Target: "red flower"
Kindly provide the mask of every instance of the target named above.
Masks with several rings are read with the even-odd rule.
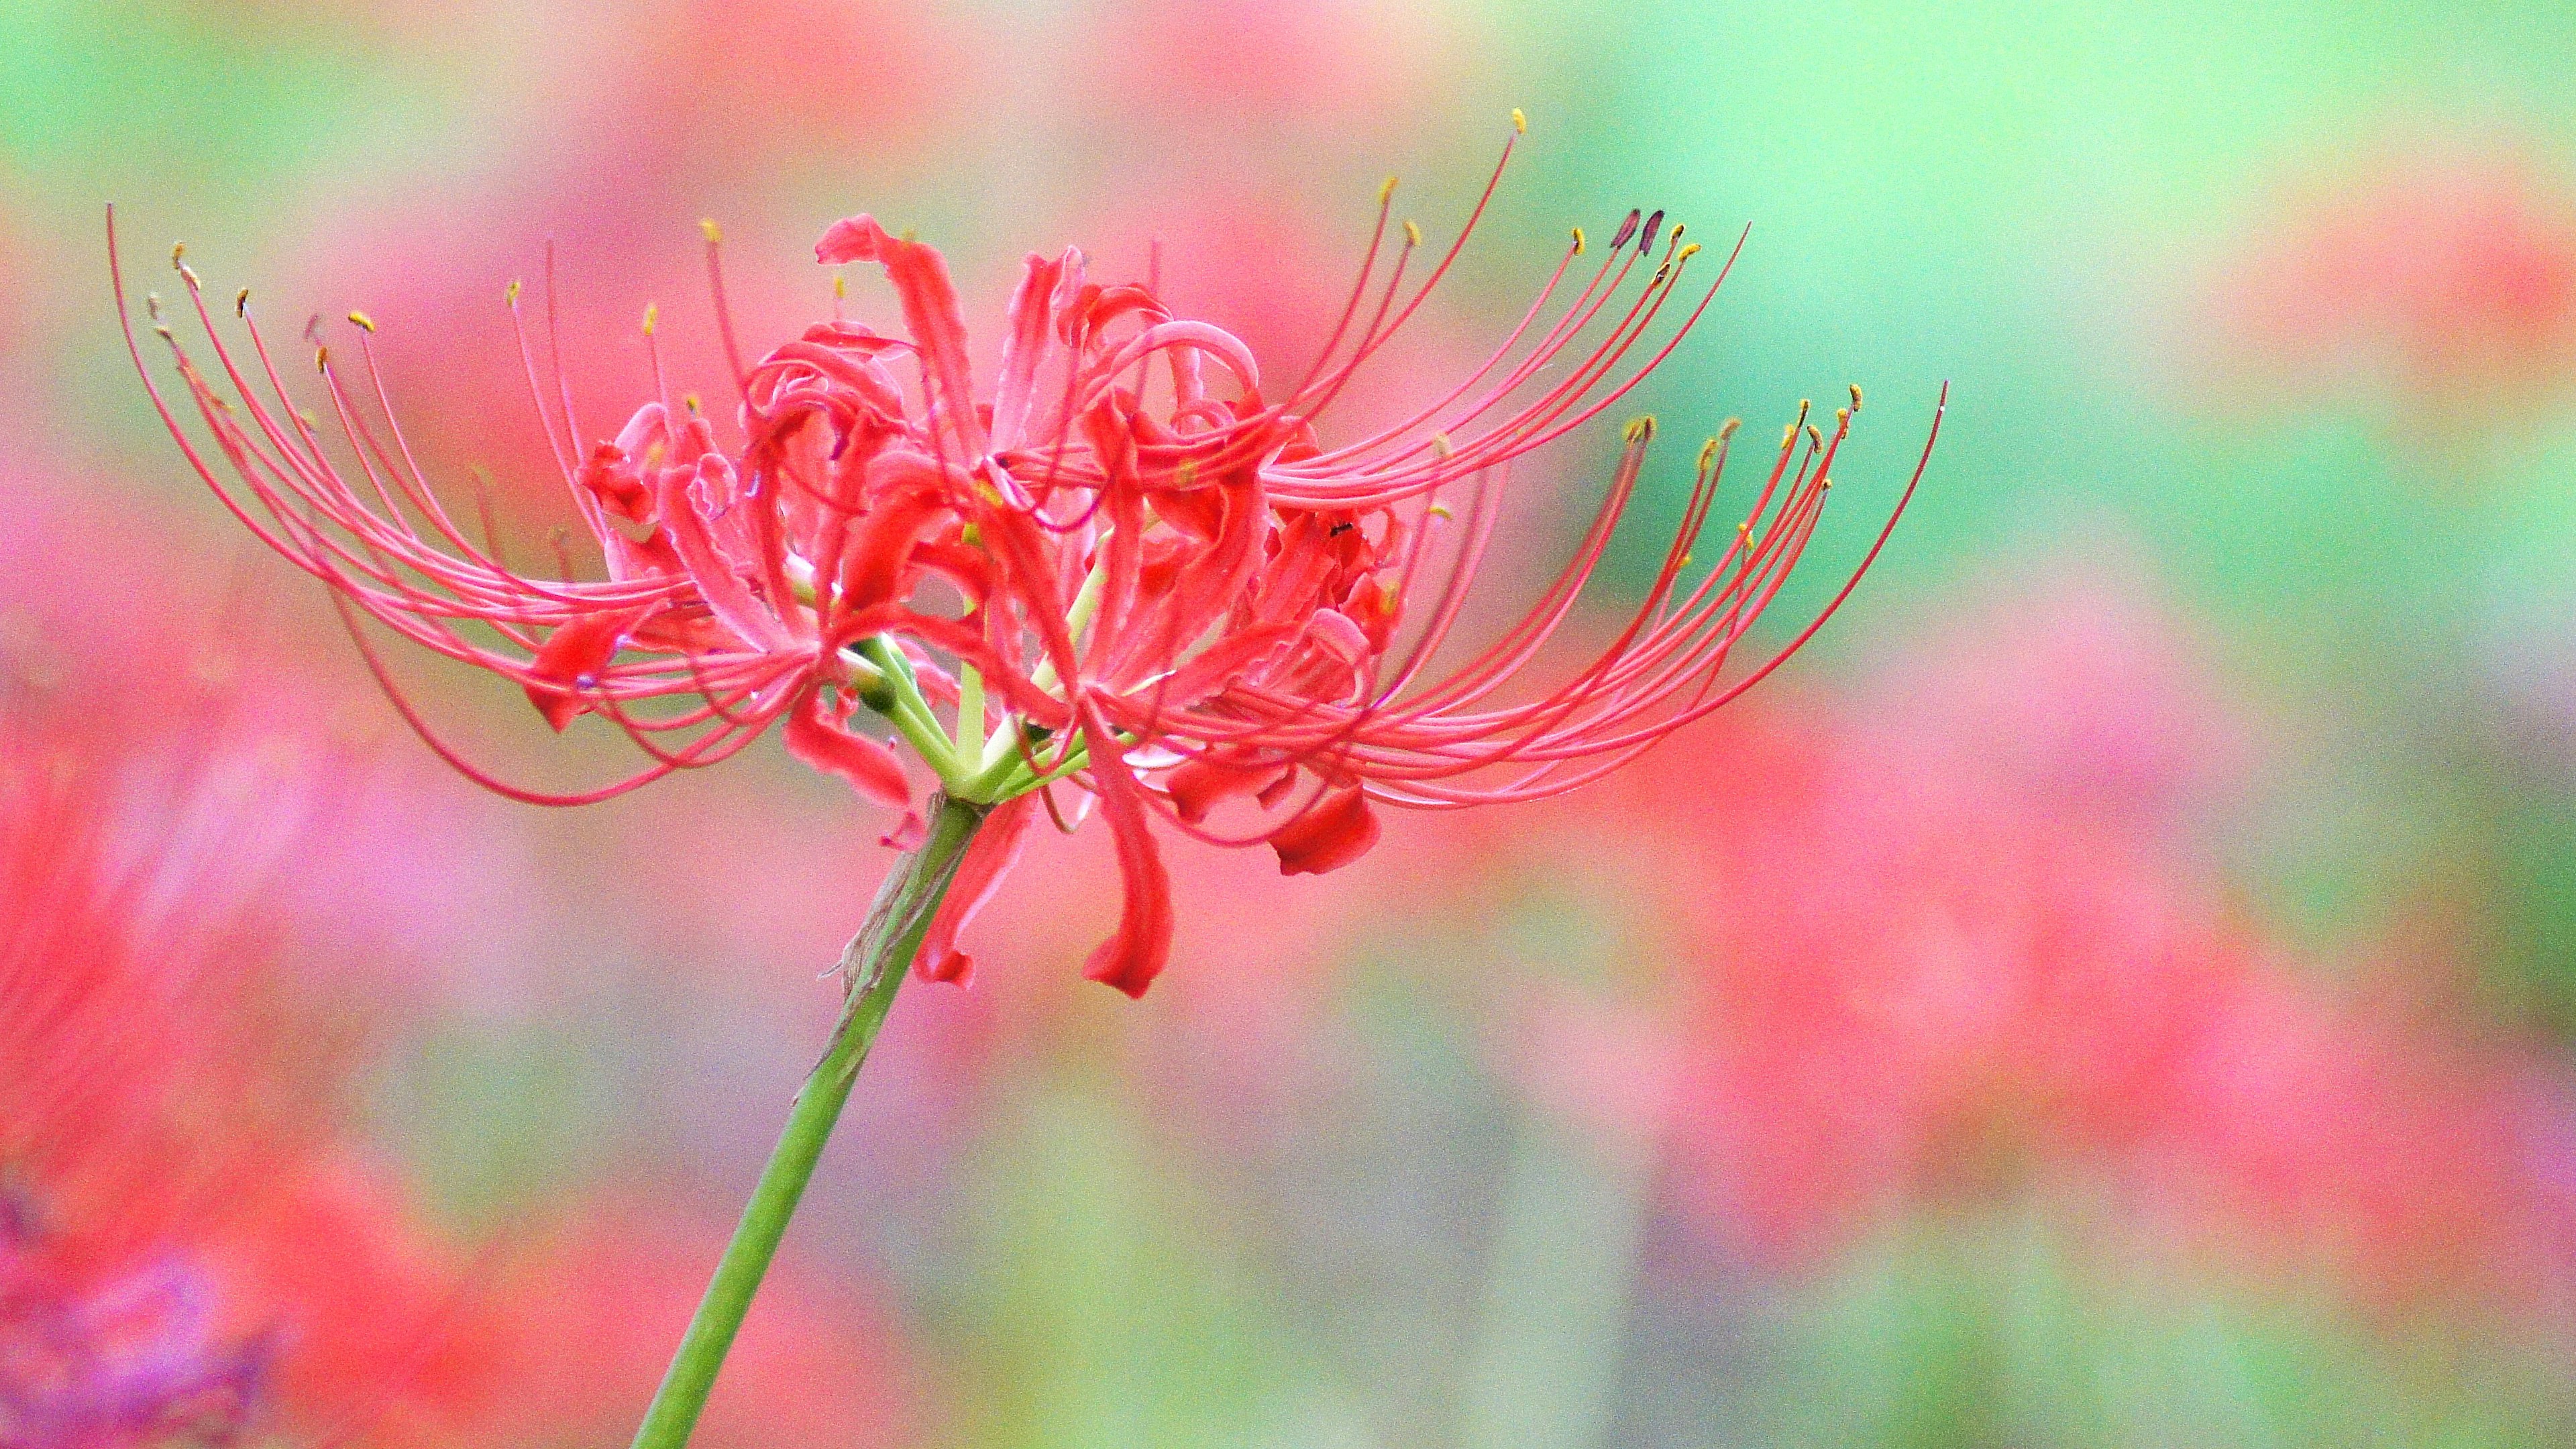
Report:
[[[309,1045],[329,1035],[275,1019],[278,984],[263,913],[239,909],[233,880],[190,869],[186,846],[121,838],[115,808],[133,787],[77,741],[12,729],[0,735],[0,935],[12,944],[0,954],[0,1178],[8,1197],[0,1248],[0,1437],[66,1446],[212,1442],[264,1420],[321,1428],[355,1415],[449,1425],[476,1381],[469,1355],[427,1354],[454,1299],[459,1265],[424,1265],[422,1236],[384,1194],[361,1192],[363,1173],[327,1152],[316,1063],[290,1059],[280,1037]],[[163,816],[188,802],[154,797]]]
[[[310,826],[293,791],[227,804],[230,854],[206,850],[199,829],[230,756],[248,751],[219,720],[191,719],[197,768],[173,770],[131,730],[37,730],[0,715],[0,1402],[0,1445],[53,1449],[219,1443],[246,1435],[306,1442],[495,1446],[594,1439],[624,1428],[663,1367],[672,1319],[685,1318],[697,1277],[673,1266],[719,1251],[723,1226],[656,1223],[647,1235],[633,1213],[591,1214],[523,1253],[482,1252],[435,1227],[389,1172],[336,1138],[351,1064],[322,973],[293,974],[301,903],[241,854],[265,833]],[[768,1294],[707,1430],[712,1444],[878,1443],[896,1437],[901,1375],[891,1340],[819,1276],[789,1275],[786,1295]]]
[[[880,265],[902,306],[903,337],[834,319],[737,372],[739,442],[668,390],[594,442],[536,389],[564,477],[604,556],[606,579],[575,582],[519,573],[440,505],[383,408],[364,314],[356,378],[318,351],[329,407],[357,466],[337,468],[287,398],[256,328],[246,351],[224,342],[191,270],[179,267],[230,398],[163,327],[217,460],[163,414],[205,481],[266,541],[398,634],[516,681],[555,726],[597,712],[651,757],[632,778],[569,797],[518,790],[439,752],[513,798],[574,804],[730,756],[780,720],[791,752],[891,807],[910,803],[903,763],[875,728],[901,736],[952,797],[998,804],[1069,780],[1100,802],[1118,846],[1127,910],[1086,973],[1134,995],[1154,979],[1169,949],[1169,894],[1149,819],[1220,844],[1273,843],[1286,871],[1334,869],[1368,849],[1379,803],[1435,808],[1555,795],[1601,775],[1745,689],[1779,661],[1722,680],[1724,665],[1813,536],[1850,409],[1827,435],[1799,410],[1744,521],[1690,581],[1733,425],[1704,446],[1683,526],[1634,618],[1568,680],[1534,689],[1521,676],[1574,605],[1638,482],[1653,422],[1631,422],[1609,494],[1564,571],[1498,642],[1443,675],[1430,674],[1495,525],[1507,465],[1611,408],[1676,345],[1716,292],[1674,302],[1698,246],[1632,212],[1587,277],[1580,230],[1527,314],[1482,366],[1412,418],[1328,448],[1316,426],[1351,377],[1412,317],[1455,259],[1486,203],[1418,283],[1413,224],[1390,260],[1384,195],[1375,235],[1323,358],[1283,388],[1230,333],[1170,314],[1149,286],[1092,282],[1080,251],[1030,259],[1008,307],[997,381],[976,392],[960,305],[939,252],[856,216],[826,231],[817,259]],[[983,835],[966,869],[989,887],[1018,831]],[[1243,798],[1267,814],[1240,834],[1210,827],[1209,811]],[[923,959],[957,968],[948,942],[962,906]],[[1669,336],[1649,340],[1668,304],[1687,310]]]
[[[2482,140],[2404,139],[2376,144],[2341,167],[2321,173],[2278,201],[2217,279],[2212,300],[2232,352],[2253,362],[2297,386],[2355,371],[2398,384],[2403,398],[2440,416],[2478,417],[2498,392],[2517,405],[2560,389],[2576,356],[2576,193],[2521,147]]]

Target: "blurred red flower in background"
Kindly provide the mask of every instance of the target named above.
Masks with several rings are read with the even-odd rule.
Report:
[[[11,1287],[50,1299],[50,1317],[90,1318],[156,1275],[174,1284],[162,1332],[199,1367],[173,1368],[175,1386],[203,1376],[203,1364],[258,1351],[228,1412],[240,1417],[255,1386],[294,1422],[316,1428],[380,1409],[451,1424],[479,1374],[472,1345],[487,1335],[439,1331],[457,1301],[462,1264],[425,1272],[417,1233],[327,1127],[334,1032],[328,1013],[304,1005],[275,968],[265,925],[225,901],[217,860],[173,859],[151,839],[118,838],[114,764],[76,738],[36,736],[15,727],[0,752],[0,909],[9,945],[0,967],[0,1167],[23,1205]],[[29,1423],[62,1418],[60,1443],[116,1442],[117,1419],[78,1429],[68,1419],[82,1403],[133,1406],[131,1344],[108,1343],[106,1352],[46,1367],[19,1390],[33,1400]],[[305,1276],[298,1292],[277,1281],[276,1269]]]
[[[1116,0],[1089,34],[1093,72],[1118,81],[1091,91],[1131,109],[1161,111],[1183,126],[1205,127],[1211,118],[1266,127],[1315,119],[1343,122],[1398,119],[1416,107],[1415,97],[1441,92],[1436,70],[1451,41],[1436,7],[1387,7],[1342,0],[1283,5],[1254,0]],[[1133,84],[1136,76],[1152,76],[1153,84]]]
[[[1713,1223],[1790,1261],[1815,1261],[1914,1208],[2082,1183],[2110,1188],[2138,1215],[2253,1271],[2320,1272],[2369,1296],[2540,1304],[2564,1297],[2575,1271],[2568,1196],[2549,1174],[2546,1143],[2567,1130],[2532,1091],[2552,1070],[2511,1050],[2472,1045],[2394,997],[2314,980],[2242,921],[2189,859],[2176,814],[2231,774],[2242,748],[2180,627],[2132,593],[2116,568],[2076,568],[1994,598],[1916,645],[1876,692],[1843,715],[1783,697],[1696,728],[1603,789],[1565,803],[1544,833],[1554,859],[1653,858],[1656,879],[1626,885],[1631,946],[1682,969],[1684,1003],[1551,988],[1514,1046],[1514,1069],[1537,1098],[1620,1138],[1669,1144],[1681,1194]],[[1489,881],[1512,843],[1485,838],[1466,855]],[[1588,868],[1585,881],[1616,898],[1619,868]],[[1741,762],[1711,790],[1707,759]]]
[[[72,736],[17,733],[0,744],[0,1093],[0,1180],[9,1203],[0,1248],[0,1431],[13,1446],[172,1443],[242,1425],[377,1443],[505,1444],[618,1432],[653,1389],[667,1340],[690,1310],[697,1273],[722,1243],[719,1227],[573,1209],[555,1233],[478,1258],[436,1225],[339,1125],[359,1025],[328,991],[280,965],[277,918],[221,886],[220,859],[172,861],[167,841],[116,829],[133,818],[113,752]],[[791,1271],[765,1296],[708,1424],[709,1443],[884,1443],[901,1425],[905,1378],[883,1332],[846,1292]]]
[[[2383,376],[2434,419],[2476,420],[2500,415],[2564,388],[2576,363],[2576,186],[2524,147],[2471,139],[2397,139],[2376,145],[2343,164],[2287,187],[2215,282],[2218,334],[2274,385],[2309,388],[2350,375]]]

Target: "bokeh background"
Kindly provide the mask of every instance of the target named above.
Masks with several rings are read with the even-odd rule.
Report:
[[[709,1446],[2544,1445],[2576,1440],[2576,15],[2563,4],[1541,4],[795,0],[15,0],[0,11],[0,1414],[8,1446],[179,1441],[245,1419],[253,1442],[524,1446],[622,1443],[836,1005],[828,966],[884,870],[883,821],[765,747],[726,769],[569,814],[488,798],[431,761],[365,679],[321,598],[205,498],[154,424],[112,328],[100,211],[114,199],[145,287],[176,237],[217,293],[248,284],[276,334],[364,307],[415,446],[530,559],[569,517],[524,401],[501,288],[553,265],[577,402],[606,420],[649,385],[637,319],[654,302],[673,371],[720,392],[695,223],[720,218],[741,325],[763,347],[832,305],[811,238],[860,209],[944,247],[986,319],[1027,251],[1075,242],[1293,367],[1328,332],[1383,174],[1435,241],[1452,233],[1519,105],[1532,129],[1496,213],[1376,399],[1402,399],[1509,325],[1573,226],[1657,206],[1747,248],[1716,309],[1642,399],[1680,439],[1865,385],[1870,404],[1789,615],[1822,603],[1885,514],[1947,378],[1953,406],[1925,489],[1853,605],[1780,677],[1610,784],[1550,806],[1399,821],[1359,868],[1283,882],[1266,855],[1173,847],[1182,937],[1169,975],[1137,1005],[1078,979],[1116,893],[1097,831],[1037,851],[978,929],[976,985],[908,990],[715,1402]],[[614,743],[547,736],[512,690],[410,661],[408,687],[481,758],[547,783],[599,777]],[[1610,424],[1526,474],[1510,564],[1544,568],[1606,476]],[[1640,586],[1689,479],[1672,443],[1611,593]]]

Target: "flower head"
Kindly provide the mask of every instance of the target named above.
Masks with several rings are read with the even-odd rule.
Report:
[[[603,556],[604,579],[533,576],[457,524],[408,454],[379,382],[364,313],[355,370],[317,343],[316,361],[346,462],[334,463],[318,423],[295,410],[245,303],[248,348],[226,342],[193,272],[177,263],[215,364],[210,374],[155,316],[213,450],[162,411],[192,463],[245,523],[352,606],[424,646],[514,679],[557,729],[590,712],[626,732],[649,757],[635,776],[579,795],[544,796],[468,771],[516,798],[574,804],[731,756],[777,722],[795,755],[896,809],[913,800],[899,739],[949,797],[995,806],[922,953],[928,974],[963,975],[954,935],[1007,868],[1040,800],[1062,822],[1057,782],[1099,803],[1118,844],[1126,912],[1086,972],[1133,995],[1154,979],[1169,949],[1169,895],[1150,820],[1220,844],[1270,843],[1286,873],[1330,871],[1371,847],[1379,804],[1437,808],[1555,795],[1604,774],[1761,678],[1787,651],[1734,678],[1724,668],[1813,535],[1859,392],[1826,431],[1802,403],[1732,536],[1699,548],[1735,426],[1706,442],[1682,527],[1633,617],[1567,678],[1533,686],[1524,678],[1583,590],[1639,481],[1654,423],[1630,422],[1606,499],[1566,565],[1528,613],[1479,653],[1435,670],[1494,527],[1509,465],[1611,409],[1676,346],[1717,290],[1682,293],[1700,246],[1633,211],[1596,254],[1579,229],[1524,316],[1476,370],[1415,415],[1357,437],[1328,439],[1319,424],[1351,378],[1416,314],[1462,250],[1512,153],[1509,143],[1464,229],[1427,267],[1417,226],[1392,227],[1390,182],[1364,260],[1322,357],[1284,382],[1223,329],[1171,314],[1149,285],[1093,281],[1081,251],[1030,257],[1006,311],[997,378],[977,389],[960,302],[940,252],[861,215],[833,224],[816,247],[819,262],[876,264],[901,306],[900,336],[836,317],[747,365],[724,324],[738,400],[732,429],[664,386],[609,438],[591,440],[527,367],[561,470]],[[1210,824],[1217,807],[1241,800],[1263,813],[1233,832]]]

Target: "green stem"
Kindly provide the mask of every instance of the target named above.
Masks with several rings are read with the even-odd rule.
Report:
[[[924,844],[900,863],[882,887],[866,924],[843,956],[848,1001],[828,1049],[797,1095],[780,1141],[757,1181],[742,1217],[633,1440],[634,1449],[680,1449],[686,1445],[757,1289],[777,1249],[861,1067],[987,806],[941,797]]]

